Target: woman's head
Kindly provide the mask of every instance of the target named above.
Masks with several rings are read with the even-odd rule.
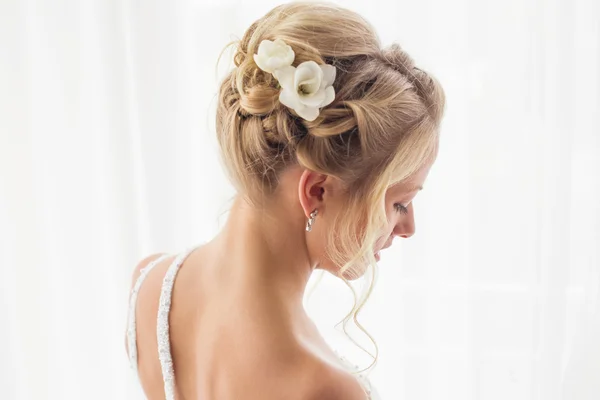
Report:
[[[390,244],[394,236],[410,236],[414,230],[412,199],[422,185],[437,153],[438,133],[445,102],[443,91],[436,79],[414,66],[412,59],[396,44],[382,49],[374,29],[358,14],[328,3],[291,3],[277,7],[251,25],[237,45],[234,70],[221,83],[217,113],[217,132],[227,170],[240,193],[258,208],[278,193],[282,176],[294,176],[297,182],[297,207],[307,218],[315,208],[318,212],[312,231],[305,234],[311,260],[320,267],[352,279],[362,275],[366,266],[375,262],[375,252]],[[274,76],[258,68],[253,56],[264,39],[273,41],[281,38],[295,53],[294,66],[306,61],[333,65],[337,71],[334,83],[335,100],[322,109],[315,121],[307,121],[279,101],[280,88]],[[296,174],[285,174],[293,170],[303,172]]]

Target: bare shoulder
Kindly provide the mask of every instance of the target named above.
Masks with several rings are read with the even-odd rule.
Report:
[[[259,344],[254,346],[253,351],[247,351],[230,355],[237,361],[225,365],[227,379],[217,392],[213,393],[215,398],[226,400],[238,399],[243,398],[247,400],[279,400],[284,398],[290,400],[367,400],[367,395],[357,379],[332,360],[327,361],[320,355],[300,343],[280,339],[276,342],[271,342],[266,346]]]
[[[328,364],[321,361],[315,368],[312,383],[307,393],[306,400],[368,400],[367,396],[363,388],[353,376],[347,372],[337,367]]]
[[[303,367],[290,366],[294,372],[286,376],[288,383],[283,385],[289,388],[296,388],[295,393],[299,395],[292,397],[299,400],[367,400],[368,398],[364,390],[355,377],[340,367],[332,364],[305,350],[302,357],[303,361],[298,364]]]

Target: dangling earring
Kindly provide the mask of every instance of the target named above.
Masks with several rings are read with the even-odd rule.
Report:
[[[312,230],[312,226],[314,223],[318,211],[316,208],[312,213],[311,211],[310,217],[307,222],[306,227],[306,231],[309,232]]]

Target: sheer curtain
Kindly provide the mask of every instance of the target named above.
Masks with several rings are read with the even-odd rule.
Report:
[[[360,318],[382,351],[371,377],[384,399],[589,400],[600,397],[600,175],[600,5],[596,0],[422,1],[338,2],[361,13],[376,26],[385,45],[397,40],[423,68],[435,74],[444,85],[448,100],[440,155],[423,192],[416,199],[417,234],[383,254],[375,291]],[[134,263],[154,251],[180,251],[189,244],[208,239],[224,221],[232,190],[220,168],[213,121],[218,78],[230,67],[230,52],[215,66],[221,48],[277,3],[272,1],[142,1],[1,0],[0,13],[0,399],[123,399],[142,398],[125,359],[124,331],[129,280]],[[344,285],[326,275],[306,304],[327,338],[363,366],[370,361],[332,327],[350,307],[350,294]],[[370,346],[365,337],[357,336],[362,345]]]

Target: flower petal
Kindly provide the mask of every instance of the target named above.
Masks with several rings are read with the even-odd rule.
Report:
[[[262,58],[257,54],[254,54],[253,57],[255,62],[260,69],[268,72],[267,70],[268,66],[264,63],[263,62]]]
[[[334,66],[327,64],[323,64],[325,65],[320,65],[321,70],[322,68],[323,74],[323,78],[321,84],[321,88],[326,88],[324,87],[330,86],[334,83],[336,75],[336,69]]]
[[[291,65],[295,58],[295,53],[291,47],[291,46],[286,44],[282,39],[276,39],[274,43],[277,45],[278,49],[279,56],[282,63],[280,67],[287,66]]]
[[[310,95],[303,95],[299,94],[299,100],[305,105],[309,107],[321,107],[324,100],[325,100],[326,96],[325,90],[320,90],[315,93]]]
[[[263,39],[259,45],[258,52],[258,54],[267,54],[269,53],[276,47],[274,42],[266,39],[264,41]]]
[[[271,73],[275,72],[282,64],[282,59],[276,56],[271,56],[266,60],[266,64],[268,68]]]
[[[304,105],[300,102],[298,97],[295,91],[286,89],[283,89],[280,93],[279,97],[279,101],[286,106],[293,109],[299,109],[304,108]]]
[[[320,106],[320,107],[324,107],[330,104],[335,98],[335,91],[333,87],[334,86],[328,86],[325,90],[325,98]]]
[[[295,109],[296,112],[299,116],[308,121],[313,121],[318,117],[319,113],[319,109],[315,107],[310,107],[306,106],[308,107],[304,107],[301,109]]]
[[[323,76],[323,72],[317,63],[313,61],[307,61],[302,63],[296,68],[296,72],[295,76],[294,83],[296,90],[302,89],[304,92],[309,94],[314,93],[319,90]]]
[[[279,38],[278,38],[273,42],[276,45],[281,47],[286,46],[285,40],[284,42],[283,39]]]
[[[283,59],[284,65],[289,66],[291,66],[295,58],[295,53],[291,47],[292,46],[286,45],[287,49],[286,48],[285,56]]]
[[[272,73],[279,82],[282,88],[295,92],[294,82],[294,78],[296,70],[296,68],[292,66],[288,66],[276,70]]]

